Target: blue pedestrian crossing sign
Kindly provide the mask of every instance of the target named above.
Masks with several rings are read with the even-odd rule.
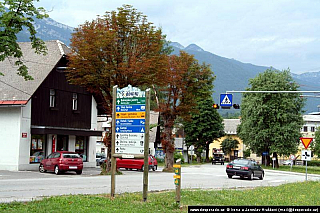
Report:
[[[223,107],[232,107],[232,94],[220,94],[220,106]]]

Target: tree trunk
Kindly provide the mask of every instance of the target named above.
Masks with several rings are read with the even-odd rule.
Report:
[[[200,151],[196,151],[197,159],[197,163],[201,163],[201,152]]]
[[[175,120],[164,119],[164,127],[165,125],[164,131],[162,135],[162,145],[163,149],[165,152],[165,165],[163,171],[166,172],[173,172],[174,156],[174,152],[175,150],[174,145],[174,141],[172,136],[172,132],[174,121]]]
[[[276,160],[274,162],[274,166],[275,168],[279,168],[278,158],[277,158],[277,154],[275,151],[273,154],[273,158],[276,158]]]
[[[206,161],[207,163],[210,162],[209,159],[209,146],[210,144],[207,140],[206,145]]]

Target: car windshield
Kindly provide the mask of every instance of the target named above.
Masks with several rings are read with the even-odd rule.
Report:
[[[63,156],[63,158],[80,158],[80,155],[75,153],[64,153]]]

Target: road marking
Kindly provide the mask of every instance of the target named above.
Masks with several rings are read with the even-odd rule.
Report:
[[[275,180],[273,181],[268,181],[271,183],[284,182],[287,180]]]

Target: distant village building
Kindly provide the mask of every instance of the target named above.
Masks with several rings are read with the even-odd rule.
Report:
[[[209,146],[210,153],[209,151],[209,157],[212,157],[214,152],[222,152],[221,144],[227,137],[237,140],[239,143],[238,148],[234,149],[230,154],[226,155],[225,156],[226,160],[232,160],[240,157],[244,157],[243,152],[245,148],[245,145],[244,145],[242,140],[238,137],[237,132],[237,126],[240,125],[240,119],[224,119],[223,121],[224,127],[224,131],[226,135],[218,139],[213,141]]]

